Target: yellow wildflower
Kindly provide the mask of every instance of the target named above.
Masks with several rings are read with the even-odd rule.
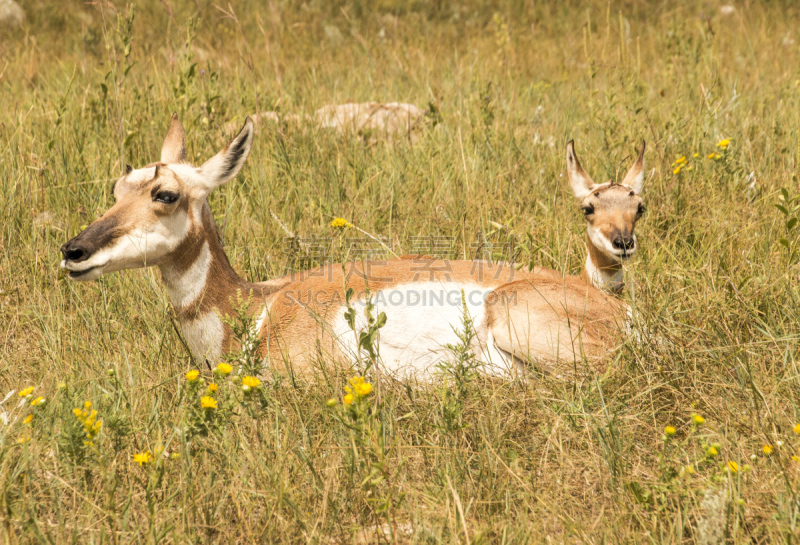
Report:
[[[693,156],[693,158],[697,158],[701,156],[700,155],[699,153],[694,153]]]
[[[730,143],[730,139],[727,138],[722,140],[716,146],[724,150],[728,147]]]
[[[352,404],[354,398],[353,394],[348,394],[344,396],[343,400],[345,404],[350,405]]]
[[[706,453],[708,457],[712,458],[718,455],[718,449],[713,446],[712,446],[707,449]]]
[[[685,466],[684,470],[686,474],[694,474],[694,469],[692,466],[688,465],[686,466]]]
[[[256,388],[260,386],[261,382],[258,378],[251,376],[247,376],[243,377],[242,382],[243,386],[247,386],[251,388]]]
[[[800,423],[799,423],[795,425],[793,429],[796,434],[800,435]]]
[[[31,438],[28,436],[22,436],[20,437],[19,437],[17,442],[20,444],[24,444],[26,442],[30,441]]]
[[[25,424],[29,424],[32,422],[33,418],[33,414],[29,414],[24,420],[23,423]]]
[[[86,439],[84,441],[84,445],[92,447],[94,444],[94,440],[98,435],[102,428],[102,420],[97,419],[98,413],[95,409],[90,411],[92,404],[89,400],[84,403],[84,409],[77,408],[73,409],[73,413],[78,420],[83,426]]]
[[[666,436],[669,437],[674,436],[676,432],[676,429],[672,426],[666,426],[664,431]]]
[[[218,386],[216,383],[212,383],[208,385],[208,390],[210,393],[214,393],[218,391]]]
[[[676,164],[680,165],[686,162],[687,159],[685,155],[676,160]]]
[[[31,386],[29,387],[24,389],[19,392],[19,396],[22,397],[26,397],[30,396],[33,392],[35,387]]]
[[[133,455],[133,463],[137,463],[141,466],[148,464],[153,459],[149,451],[145,451],[140,453]]]
[[[773,447],[770,445],[764,445],[762,448],[762,452],[767,456],[771,455],[773,451]]]
[[[373,387],[371,383],[367,383],[365,382],[356,387],[355,390],[357,394],[363,397],[368,395],[372,392]]]
[[[207,396],[203,396],[200,401],[203,408],[209,410],[217,408],[217,401],[213,397]]]
[[[796,455],[792,455],[791,458],[792,460],[796,462],[800,462],[800,457]]]
[[[678,167],[673,170],[673,174],[676,175],[680,173],[682,168],[683,167],[679,165]]]
[[[188,372],[187,372],[185,376],[188,382],[192,383],[196,381],[198,379],[199,375],[199,371],[197,370],[192,370]]]
[[[705,420],[701,415],[697,414],[692,414],[691,417],[694,423],[694,424],[699,425],[704,424]]]
[[[351,225],[348,221],[343,218],[336,218],[329,223],[330,227],[337,229],[343,229],[349,227],[351,227]]]
[[[45,398],[41,396],[40,396],[30,402],[31,406],[36,406],[45,402]]]
[[[733,473],[737,473],[739,471],[739,467],[737,463],[734,461],[729,461],[727,464],[728,469]]]
[[[213,371],[214,373],[219,375],[226,376],[231,373],[233,369],[231,365],[226,363],[220,363]]]

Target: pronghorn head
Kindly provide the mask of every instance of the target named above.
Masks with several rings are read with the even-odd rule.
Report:
[[[186,163],[185,132],[175,113],[162,147],[160,161],[138,169],[128,166],[124,175],[114,184],[113,195],[116,202],[109,210],[79,234],[60,248],[64,258],[61,265],[73,280],[93,280],[104,274],[124,269],[139,268],[168,262],[185,239],[198,234],[202,227],[201,213],[207,196],[213,189],[235,177],[248,157],[253,139],[253,123],[248,117],[241,131],[223,150],[199,167]]]
[[[603,255],[605,262],[618,263],[629,258],[637,250],[637,243],[634,231],[635,225],[645,210],[641,196],[645,169],[644,161],[645,147],[644,141],[638,158],[620,184],[612,181],[597,185],[582,168],[574,151],[574,141],[570,141],[567,146],[566,155],[568,176],[574,195],[579,199],[587,221],[587,230],[590,244]],[[595,263],[599,268],[601,263]]]

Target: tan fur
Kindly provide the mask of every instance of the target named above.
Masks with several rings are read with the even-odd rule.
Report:
[[[545,274],[515,271],[507,265],[481,262],[482,275],[477,272],[476,261],[447,261],[447,267],[432,273],[434,282],[446,282],[455,279],[495,289],[488,298],[486,326],[500,349],[547,372],[568,372],[570,367],[588,361],[593,371],[603,370],[605,354],[618,343],[626,308],[623,304],[577,278],[555,278]],[[275,365],[291,362],[296,373],[311,373],[316,357],[339,359],[341,355],[330,331],[323,325],[344,311],[344,289],[351,288],[362,297],[367,284],[373,294],[396,286],[430,279],[427,270],[422,278],[413,260],[402,259],[368,264],[371,273],[366,279],[353,272],[366,268],[362,263],[345,264],[346,273],[353,273],[344,286],[341,265],[329,265],[288,278],[289,282],[267,296],[270,317],[261,330],[263,355]],[[257,294],[260,285],[256,285],[253,294]],[[557,368],[558,362],[567,369]]]

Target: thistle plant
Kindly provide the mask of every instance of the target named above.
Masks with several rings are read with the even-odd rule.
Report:
[[[445,345],[452,357],[437,366],[450,381],[444,391],[441,407],[442,424],[448,433],[463,429],[467,426],[462,419],[462,413],[466,401],[473,392],[472,385],[478,376],[478,370],[482,364],[477,359],[472,348],[474,340],[477,334],[474,327],[474,322],[469,313],[463,289],[461,293],[462,308],[461,329],[452,328],[459,340],[458,343]]]
[[[232,350],[225,355],[225,361],[229,364],[236,364],[240,365],[239,375],[258,375],[263,370],[262,359],[259,354],[261,340],[256,330],[257,318],[251,313],[252,300],[243,298],[240,290],[237,290],[236,299],[231,301],[233,316],[223,316],[221,321],[231,327],[234,342],[238,349]]]

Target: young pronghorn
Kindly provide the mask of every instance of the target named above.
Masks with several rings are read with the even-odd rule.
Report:
[[[380,332],[379,350],[384,369],[396,376],[414,374],[425,377],[448,352],[445,345],[458,343],[454,329],[461,329],[465,303],[477,333],[473,348],[488,374],[506,375],[531,364],[549,372],[564,373],[588,364],[598,370],[609,350],[617,344],[628,307],[584,279],[515,270],[514,266],[476,261],[437,261],[420,256],[377,262],[330,265],[263,283],[250,283],[238,276],[226,257],[206,196],[215,188],[235,177],[248,157],[253,139],[253,124],[248,117],[242,130],[224,149],[198,168],[185,162],[185,134],[175,114],[163,145],[160,161],[138,169],[129,168],[114,186],[115,205],[61,249],[64,259],[61,265],[73,280],[92,280],[112,271],[158,265],[188,345],[197,361],[214,364],[232,345],[232,332],[220,317],[231,316],[237,291],[250,303],[265,362],[272,365],[290,364],[296,372],[309,374],[319,361],[352,363],[357,349],[355,337],[344,317],[344,289],[351,288],[362,295],[367,285],[378,311],[386,311],[388,321]],[[616,283],[618,262],[636,250],[632,229],[642,211],[639,194],[643,175],[643,152],[623,184],[594,185],[579,165],[571,143],[567,148],[568,170],[574,192],[581,200],[589,222],[588,277],[595,283]]]

